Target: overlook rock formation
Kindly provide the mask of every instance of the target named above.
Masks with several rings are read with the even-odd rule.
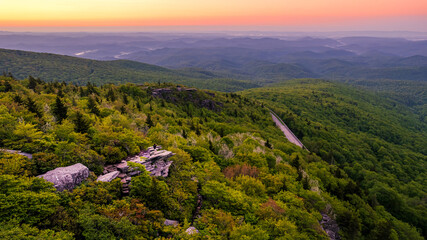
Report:
[[[53,183],[55,188],[59,191],[68,190],[72,190],[89,176],[89,169],[81,163],[79,163],[66,167],[60,167],[53,170],[49,171],[42,175],[36,176],[43,178],[48,181]]]
[[[147,150],[141,152],[135,156],[131,156],[117,164],[109,165],[105,166],[104,169],[103,175],[98,177],[97,181],[110,182],[118,176],[123,184],[123,193],[128,195],[129,191],[129,185],[132,177],[140,174],[141,172],[128,166],[128,162],[132,162],[137,163],[144,165],[146,169],[150,174],[152,176],[157,176],[167,177],[169,173],[169,168],[173,162],[168,160],[171,156],[176,155],[170,151],[164,150],[160,150],[162,146],[157,146],[156,148],[152,147],[147,148]]]

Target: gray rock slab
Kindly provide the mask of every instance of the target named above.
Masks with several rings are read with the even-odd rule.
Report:
[[[30,159],[32,159],[32,154],[19,151],[20,150],[1,149],[0,149],[0,151],[3,151],[14,154],[15,153],[26,157]]]
[[[123,162],[117,165],[116,166],[116,167],[120,172],[125,173],[128,171],[129,167],[127,164],[127,162]]]
[[[113,171],[115,172],[111,172],[107,174],[99,176],[97,180],[97,181],[106,182],[110,182],[117,177],[121,173],[118,171]]]
[[[179,222],[175,220],[165,219],[164,224],[164,225],[169,226],[173,226],[175,227],[179,225]]]
[[[133,171],[127,174],[132,177],[132,176],[136,176],[140,174],[142,172],[140,171]]]
[[[44,174],[37,176],[43,178],[48,181],[53,183],[55,188],[59,191],[68,190],[72,190],[89,176],[89,169],[81,163],[79,163],[66,167],[62,167],[49,171]]]
[[[175,154],[169,151],[164,150],[160,150],[160,151],[153,152],[147,160],[148,161],[154,161],[162,159],[168,158],[174,155]]]

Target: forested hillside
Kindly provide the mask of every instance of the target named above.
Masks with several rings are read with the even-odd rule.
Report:
[[[257,84],[233,79],[224,78],[211,72],[198,70],[183,70],[177,71],[157,66],[126,60],[104,61],[99,61],[54,54],[29,52],[23,51],[0,49],[0,70],[6,75],[12,74],[15,78],[22,79],[31,76],[50,82],[54,81],[72,83],[79,85],[86,85],[87,82],[97,85],[101,85],[109,83],[116,84],[132,83],[141,84],[147,82],[172,82],[207,89],[211,89],[223,91],[236,91],[258,86]]]
[[[307,148],[321,157],[330,164],[341,167],[349,177],[356,182],[361,189],[363,199],[377,209],[382,206],[395,217],[416,226],[426,234],[427,228],[427,205],[426,200],[427,192],[425,188],[427,176],[427,122],[424,98],[422,90],[409,85],[407,95],[411,95],[413,101],[407,102],[403,101],[405,95],[391,91],[390,85],[384,84],[384,91],[388,91],[390,97],[386,98],[372,92],[322,80],[305,79],[294,80],[270,87],[248,90],[243,93],[244,96],[258,99],[276,111],[302,141]],[[325,175],[322,179],[326,191],[334,193],[341,199],[346,199],[356,205],[357,201],[346,195],[342,186],[327,183],[328,179]],[[358,215],[362,216],[367,213],[359,210]],[[421,94],[412,94],[418,90]],[[378,82],[377,87],[382,86]]]
[[[116,85],[107,84],[100,87],[89,84],[85,86],[54,82],[48,83],[32,78],[20,81],[7,77],[0,77],[0,147],[34,153],[31,159],[15,154],[0,151],[0,239],[160,239],[164,238],[185,239],[329,239],[319,222],[327,216],[338,223],[341,239],[423,239],[422,234],[409,224],[425,230],[425,153],[425,123],[393,102],[374,95],[364,96],[343,86],[315,80],[295,81],[280,87],[250,91],[239,94],[204,91],[172,84]],[[174,153],[168,177],[151,177],[140,165],[141,175],[132,177],[130,195],[123,194],[121,181],[117,179],[110,182],[95,181],[103,172],[103,165],[119,162],[128,156],[136,154],[155,144]],[[67,166],[81,162],[92,171],[90,177],[72,191],[57,192],[50,183],[36,176],[58,167]],[[268,108],[274,109],[297,134],[310,151],[305,151],[290,143],[272,121]],[[165,226],[165,219],[179,220],[179,226]],[[190,236],[186,231],[191,224],[199,231]],[[403,115],[406,123],[400,120]]]

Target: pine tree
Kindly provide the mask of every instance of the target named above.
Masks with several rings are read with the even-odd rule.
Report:
[[[16,94],[13,98],[13,101],[19,104],[22,104],[23,102],[23,101],[20,95]]]
[[[37,117],[41,118],[42,116],[42,112],[40,110],[39,105],[38,107],[34,100],[29,97],[27,97],[26,106],[29,111],[36,114],[37,116]]]
[[[56,118],[59,123],[62,123],[62,119],[63,120],[67,118],[67,111],[68,109],[63,102],[59,96],[59,94],[56,98],[55,103],[52,108],[53,110],[53,114]]]
[[[87,106],[91,113],[95,114],[95,115],[99,116],[100,112],[100,111],[94,98],[92,97],[91,96],[88,100]]]
[[[129,102],[129,100],[126,94],[123,94],[123,102],[126,106]]]
[[[142,107],[139,101],[137,101],[136,103],[136,107],[140,112],[142,109]]]
[[[88,95],[87,94],[83,88],[83,87],[80,86],[79,89],[79,93],[80,97],[84,97]]]
[[[73,121],[75,125],[75,131],[81,133],[86,133],[88,130],[90,126],[90,124],[84,117],[82,113],[78,112],[77,111],[75,119]]]
[[[126,113],[126,109],[123,104],[120,108],[120,110],[121,114],[125,114]]]
[[[300,160],[299,155],[296,155],[296,157],[291,163],[291,165],[297,169],[298,171],[300,168]]]
[[[310,189],[310,186],[308,177],[304,177],[302,182],[303,188],[303,189],[308,190]]]
[[[111,87],[107,93],[106,98],[106,99],[112,102],[114,102],[116,99],[115,93],[114,92],[112,88]]]
[[[36,79],[31,76],[28,77],[29,82],[28,87],[30,89],[35,90],[36,86],[37,88],[37,83]]]
[[[12,86],[9,81],[6,81],[4,85],[5,89],[3,90],[6,92],[8,92],[12,90]]]
[[[146,124],[150,127],[152,127],[154,124],[151,118],[151,114],[148,113],[147,115]]]
[[[272,149],[272,146],[270,142],[269,143],[269,139],[267,139],[266,143],[265,141],[265,146],[268,148]]]

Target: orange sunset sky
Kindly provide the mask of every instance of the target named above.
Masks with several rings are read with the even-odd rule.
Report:
[[[0,15],[0,30],[27,29],[39,27],[55,28],[68,27],[133,27],[156,26],[160,27],[169,26],[241,26],[242,28],[250,26],[264,27],[268,26],[273,29],[294,30],[298,29],[315,30],[397,30],[427,31],[427,0],[359,0],[355,1],[337,0],[0,0],[3,11]]]

